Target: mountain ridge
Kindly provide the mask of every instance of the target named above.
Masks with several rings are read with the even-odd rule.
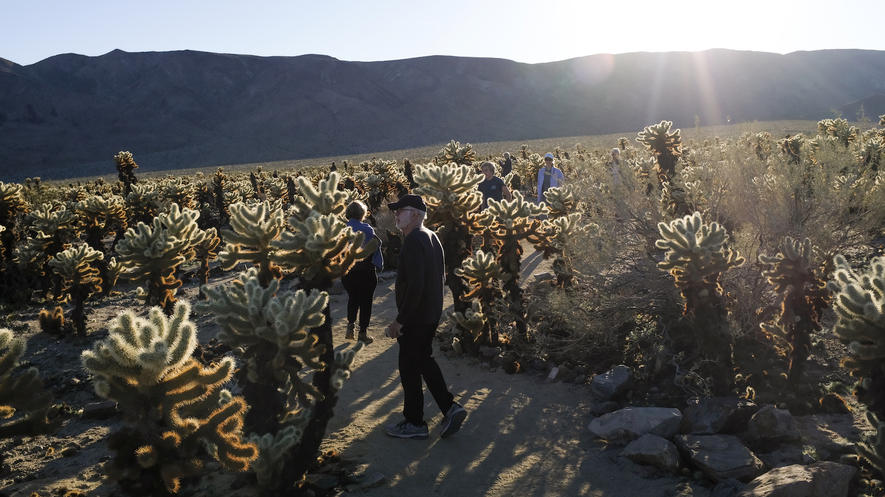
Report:
[[[454,140],[474,143],[641,131],[645,126],[669,119],[677,127],[693,126],[696,115],[702,125],[790,119],[817,120],[833,116],[833,110],[863,106],[870,119],[885,113],[881,96],[885,91],[885,51],[829,50],[780,54],[715,49],[702,52],[639,52],[616,55],[601,54],[542,64],[524,64],[503,59],[441,56],[374,62],[347,62],[323,55],[269,57],[189,51],[128,53],[118,49],[96,58],[64,53],[25,67],[0,58],[0,179],[20,181],[34,170],[46,171],[49,179],[79,176],[97,164],[109,165],[119,150],[130,150],[143,170],[150,171],[354,154],[414,148]]]

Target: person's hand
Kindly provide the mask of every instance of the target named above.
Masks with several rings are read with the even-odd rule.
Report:
[[[396,321],[393,321],[387,328],[387,334],[390,338],[394,339],[403,335],[401,331],[402,325]]]

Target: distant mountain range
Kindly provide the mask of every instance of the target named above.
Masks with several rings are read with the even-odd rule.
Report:
[[[597,55],[550,63],[526,64],[500,59],[436,56],[384,62],[345,62],[327,56],[263,57],[185,51],[132,53],[116,50],[100,57],[62,54],[25,67],[0,58],[0,180],[17,182],[40,173],[47,179],[114,173],[113,156],[122,150],[131,151],[142,170],[165,170],[398,150],[456,141],[474,143],[633,132],[666,119],[678,127],[693,127],[697,115],[702,125],[789,119],[833,118],[835,109],[852,121],[860,105],[872,120],[885,113],[885,51],[831,50],[778,54],[724,50]]]

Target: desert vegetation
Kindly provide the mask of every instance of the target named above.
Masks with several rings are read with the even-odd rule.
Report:
[[[401,161],[378,159],[308,167],[217,171],[213,173],[139,178],[134,154],[124,151],[114,157],[119,180],[101,178],[51,185],[32,177],[21,184],[0,184],[1,298],[7,318],[39,306],[41,330],[61,338],[58,347],[79,347],[97,395],[115,401],[127,424],[107,440],[115,453],[106,474],[128,492],[158,495],[175,494],[198,480],[207,460],[242,473],[262,492],[289,495],[317,460],[318,450],[360,344],[335,353],[327,289],[354,264],[376,248],[345,226],[344,208],[352,199],[366,202],[385,247],[386,267],[396,267],[397,237],[386,203],[409,191],[425,196],[429,223],[445,247],[447,285],[455,301],[440,335],[442,351],[497,359],[509,373],[525,372],[534,359],[584,369],[590,376],[624,363],[638,376],[632,405],[678,406],[695,397],[732,396],[785,406],[795,413],[847,409],[846,400],[864,410],[878,433],[859,444],[854,463],[866,478],[885,478],[885,375],[881,343],[885,335],[885,177],[879,167],[885,159],[885,115],[875,127],[861,129],[842,119],[821,120],[815,133],[780,136],[762,130],[687,138],[667,120],[596,146],[513,147],[513,172],[504,178],[514,195],[481,211],[480,162],[497,159],[503,150],[483,153],[453,140],[435,154]],[[74,412],[51,408],[51,395],[21,397],[21,390],[43,391],[36,369],[15,368],[25,347],[18,329],[1,331],[0,410],[9,421],[0,428],[5,437],[54,429]],[[839,387],[807,375],[809,356],[830,337],[843,341],[849,352],[842,364],[858,383]],[[132,285],[144,308],[127,310],[109,322],[88,326],[87,313],[121,290],[120,282]],[[537,173],[548,150],[566,175],[566,185],[547,192],[547,202],[536,203]],[[528,248],[553,262],[549,280],[524,286],[519,273]],[[191,313],[212,317],[223,330],[212,344],[198,344]],[[200,300],[192,303],[177,298],[177,290],[192,277],[200,280]],[[229,285],[213,286],[213,277],[233,270],[239,275]],[[613,177],[608,150],[621,148],[619,175]]]

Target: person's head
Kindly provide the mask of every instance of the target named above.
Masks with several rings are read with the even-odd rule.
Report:
[[[503,156],[505,160],[510,159],[511,156],[510,156],[509,152],[504,152]]]
[[[357,200],[350,203],[346,208],[345,213],[345,217],[348,219],[355,219],[362,222],[365,218],[368,212],[366,205],[362,202]]]
[[[547,153],[545,156],[545,166],[549,169],[553,167],[554,163],[554,157],[552,153]]]
[[[611,156],[613,159],[614,160],[618,160],[619,158],[620,153],[620,149],[616,147],[611,150]]]
[[[495,176],[496,168],[495,164],[489,161],[481,163],[481,170],[485,176],[486,180],[488,180]]]
[[[422,225],[426,215],[426,204],[421,196],[413,194],[407,194],[394,203],[388,203],[389,210],[394,214],[395,218],[396,227],[406,234],[418,227]]]

